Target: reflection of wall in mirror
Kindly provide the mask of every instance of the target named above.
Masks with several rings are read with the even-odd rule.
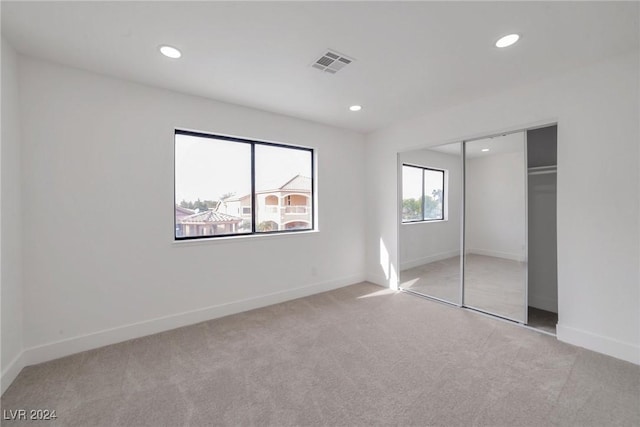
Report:
[[[461,189],[462,183],[461,156],[449,154],[426,149],[400,153],[401,162],[447,171],[445,178],[445,201],[448,220],[405,224],[400,225],[400,269],[404,270],[431,262],[460,255],[460,247]]]
[[[521,261],[526,260],[525,201],[525,186],[526,172],[523,152],[513,152],[466,159],[466,233],[465,252]]]

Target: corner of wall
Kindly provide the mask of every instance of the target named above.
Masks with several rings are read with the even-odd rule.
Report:
[[[18,57],[16,51],[3,37],[1,43],[1,120],[2,124],[0,148],[0,267],[1,321],[0,387],[3,393],[24,367],[23,358],[23,319],[22,240],[22,227],[21,216],[22,212],[21,143],[18,86]]]
[[[2,371],[0,378],[0,395],[6,391],[16,378],[24,367],[26,366],[24,358],[24,352],[20,350],[20,352]]]

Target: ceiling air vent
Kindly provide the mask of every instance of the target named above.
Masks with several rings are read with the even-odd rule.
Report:
[[[311,65],[312,67],[328,73],[334,74],[353,61],[353,59],[346,56],[335,51],[331,50],[327,50],[324,54]]]

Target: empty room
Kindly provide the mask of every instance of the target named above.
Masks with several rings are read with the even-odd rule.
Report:
[[[640,2],[464,2],[398,1],[340,2],[202,1],[25,2],[0,1],[1,26],[0,277],[2,425],[108,426],[309,425],[350,426],[640,426]]]

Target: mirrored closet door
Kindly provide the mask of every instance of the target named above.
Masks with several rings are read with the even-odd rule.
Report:
[[[399,233],[400,265],[400,288],[415,293],[457,305],[462,305],[461,249],[462,190],[463,180],[461,142],[436,147],[399,153],[399,179],[402,184],[401,192],[400,211],[401,221]]]
[[[465,142],[464,291],[464,306],[523,323],[527,323],[527,216],[526,191],[527,173],[525,131],[506,135]]]

